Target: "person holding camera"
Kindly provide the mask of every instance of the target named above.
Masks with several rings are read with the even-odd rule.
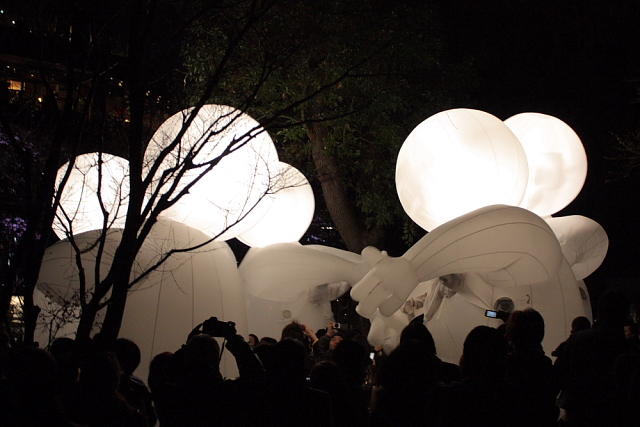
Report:
[[[156,396],[156,406],[163,415],[160,419],[160,427],[187,426],[197,427],[217,425],[226,426],[250,425],[249,415],[246,410],[247,405],[255,405],[264,386],[266,375],[264,368],[248,343],[237,333],[233,322],[223,322],[213,317],[197,327],[190,333],[186,344],[174,354],[162,373]],[[227,380],[223,379],[219,367],[221,350],[216,337],[225,339],[226,347],[235,358],[240,375],[237,379]]]
[[[327,332],[312,345],[314,362],[317,363],[330,360],[333,351],[336,347],[338,343],[344,339],[343,334],[339,332],[340,323],[330,322],[327,328]]]

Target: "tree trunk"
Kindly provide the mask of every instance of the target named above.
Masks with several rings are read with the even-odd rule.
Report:
[[[326,150],[324,146],[328,133],[325,123],[312,123],[307,126],[308,135],[311,142],[313,159],[315,164],[328,210],[348,250],[359,254],[366,245],[365,232],[366,231],[357,217],[354,204],[347,196],[341,172],[335,158]]]
[[[86,305],[82,309],[82,310],[76,336],[76,342],[87,342],[90,338],[93,327],[98,310],[98,306],[97,302],[91,301]]]
[[[137,252],[134,248],[136,246],[135,241],[135,233],[128,232],[125,230],[119,247],[116,252],[111,269],[105,281],[111,289],[111,294],[101,331],[102,342],[108,345],[115,343],[120,330],[128,296],[130,272],[131,272]]]

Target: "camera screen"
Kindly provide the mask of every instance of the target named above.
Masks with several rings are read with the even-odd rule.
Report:
[[[486,310],[485,315],[487,317],[496,318],[497,316],[497,312],[492,310]]]

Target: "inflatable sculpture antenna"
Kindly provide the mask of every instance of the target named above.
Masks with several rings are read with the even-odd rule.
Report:
[[[170,249],[193,247],[218,235],[215,241],[196,251],[172,256],[165,264],[130,291],[120,335],[135,340],[142,348],[144,372],[154,354],[177,349],[190,329],[209,316],[235,321],[240,334],[278,337],[283,326],[294,319],[320,329],[332,318],[330,302],[350,290],[360,314],[371,319],[370,343],[391,350],[397,345],[400,332],[415,315],[424,314],[442,359],[457,363],[465,335],[478,324],[497,326],[499,321],[483,316],[487,309],[511,310],[534,306],[546,320],[545,347],[548,351],[567,337],[573,317],[590,314],[588,294],[582,280],[597,268],[605,257],[608,243],[606,233],[596,222],[581,216],[551,218],[577,196],[586,178],[586,157],[581,142],[568,125],[553,117],[532,113],[521,114],[504,121],[478,110],[459,109],[442,112],[424,121],[408,137],[398,156],[396,184],[403,208],[416,223],[430,232],[397,259],[371,246],[356,254],[324,246],[297,244],[309,226],[314,212],[313,193],[305,177],[294,168],[279,161],[271,140],[252,118],[228,106],[204,106],[187,131],[180,147],[157,169],[151,169],[154,157],[176,137],[189,110],[174,115],[156,131],[145,155],[146,174],[153,174],[150,191],[187,185],[190,177],[172,177],[176,163],[206,135],[215,134],[217,144],[199,151],[197,159],[203,164],[246,136],[244,148],[232,151],[159,220],[140,251],[132,278],[153,264]],[[103,216],[96,217],[90,202],[96,193],[95,155],[79,158],[65,190],[57,230],[73,234],[79,246],[89,248],[101,232]],[[78,285],[75,252],[67,239],[49,247],[42,264],[39,289],[56,302],[69,301]],[[119,242],[126,195],[126,160],[109,158],[108,174],[103,171],[103,194],[112,189],[106,254],[113,253]],[[234,236],[251,247],[240,266],[225,241]],[[86,268],[95,267],[95,257],[89,249],[82,257]],[[222,364],[227,376],[237,372],[229,359]],[[109,256],[102,258],[100,268],[109,271]]]

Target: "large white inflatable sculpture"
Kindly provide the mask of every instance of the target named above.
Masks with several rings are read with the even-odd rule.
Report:
[[[549,264],[547,279],[523,270],[508,287],[497,277],[460,268],[447,271],[461,276],[436,278],[418,285],[404,281],[385,286],[393,293],[382,300],[371,291],[371,281],[366,278],[352,289],[352,294],[375,325],[369,338],[372,344],[393,348],[397,343],[400,329],[411,317],[424,312],[426,324],[434,336],[439,354],[445,361],[458,362],[466,334],[475,326],[481,324],[497,326],[500,321],[486,318],[484,310],[536,308],[546,320],[546,334],[543,344],[548,354],[569,335],[571,320],[578,316],[592,316],[587,291],[582,280],[602,263],[608,247],[608,239],[602,227],[590,219],[578,216],[555,218],[550,216],[569,204],[577,195],[584,184],[587,166],[583,147],[576,135],[564,122],[552,117],[535,113],[520,114],[507,120],[500,126],[494,117],[474,110],[458,109],[439,113],[429,118],[414,130],[399,153],[396,176],[399,194],[410,193],[411,197],[400,197],[403,206],[412,219],[427,230],[436,227],[434,233],[456,221],[430,204],[446,203],[471,208],[498,203],[518,205],[543,217],[556,238],[526,246],[528,251],[562,252],[559,263]],[[449,186],[449,180],[465,180],[472,185],[481,175],[500,176],[488,187],[474,187],[474,205],[458,200],[458,193],[450,193],[447,200],[430,196],[440,194],[438,188]],[[487,260],[496,261],[510,251],[509,239],[527,238],[527,231],[522,233],[487,234],[487,239],[476,242],[480,251],[493,245],[503,248],[487,255]],[[403,168],[404,164],[425,165],[442,162],[450,166],[452,173],[433,174],[424,168],[423,174],[429,174],[428,179],[422,181],[419,189],[407,190],[415,187],[417,165],[408,170]],[[527,162],[526,187],[520,192],[523,174],[508,171],[523,171],[520,157],[512,152],[525,153]],[[457,157],[470,157],[464,164],[476,164],[475,168],[455,168]],[[429,157],[432,149],[420,150],[421,146],[443,146],[437,159]],[[505,141],[513,141],[512,134],[520,144],[523,150],[505,149]],[[447,262],[458,264],[465,259],[454,253]],[[401,258],[411,259],[415,246]],[[417,209],[412,200],[421,200],[422,209]],[[432,232],[416,245],[422,245]],[[371,307],[380,307],[377,311],[371,313]],[[458,213],[455,208],[448,208],[451,212]],[[510,167],[503,165],[505,161],[511,163]]]
[[[396,183],[401,203],[409,216],[429,233],[399,258],[388,257],[385,252],[368,246],[360,255],[324,246],[298,244],[313,216],[313,193],[302,173],[278,160],[271,138],[252,118],[228,106],[205,106],[188,128],[180,144],[172,146],[190,110],[172,116],[156,132],[145,155],[145,175],[152,183],[148,196],[172,187],[178,190],[190,185],[198,171],[180,175],[178,165],[188,151],[197,150],[196,170],[211,169],[155,227],[138,255],[132,279],[170,249],[185,248],[217,236],[216,241],[194,252],[178,254],[131,290],[120,335],[138,341],[146,364],[157,353],[176,350],[193,327],[210,316],[237,322],[239,332],[279,338],[282,327],[295,318],[315,329],[324,327],[332,318],[329,302],[349,291],[358,304],[357,312],[372,320],[369,342],[390,351],[397,346],[400,332],[412,318],[423,313],[442,359],[458,363],[465,335],[478,324],[498,326],[500,321],[485,317],[485,310],[536,308],[546,320],[545,348],[548,353],[569,335],[571,319],[581,315],[591,316],[589,299],[583,279],[600,266],[609,243],[603,228],[585,216],[551,217],[577,197],[586,177],[586,157],[580,140],[568,126],[556,118],[536,113],[522,113],[503,122],[488,113],[466,109],[446,110],[427,119],[409,135],[398,156]],[[79,288],[72,246],[67,239],[49,248],[42,265],[39,289],[55,302],[69,301]],[[81,247],[89,245],[99,236],[101,227],[105,218],[100,211],[97,217],[70,230]],[[107,249],[99,267],[106,272],[121,234],[118,228],[122,208],[108,218]],[[82,196],[67,195],[72,202],[64,205],[65,218],[82,217],[98,191],[90,189]],[[235,237],[252,247],[239,267],[224,240]],[[122,182],[128,171],[114,168],[108,182]],[[90,250],[82,256],[86,269],[95,267],[95,257]],[[90,175],[85,172],[70,180],[79,189]],[[158,153],[170,153],[158,167],[152,167]],[[228,376],[236,373],[231,360],[223,367]],[[126,201],[124,188],[110,197]],[[103,185],[102,192],[120,187]],[[228,155],[215,163],[222,152]]]

